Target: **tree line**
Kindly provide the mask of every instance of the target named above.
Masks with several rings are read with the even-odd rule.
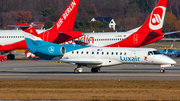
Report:
[[[80,0],[80,4],[74,28],[76,30],[86,32],[97,31],[95,32],[108,31],[112,31],[114,30],[108,28],[107,22],[105,22],[101,23],[97,21],[95,22],[90,22],[90,20],[94,17],[112,17],[115,21],[117,25],[116,28],[117,31],[127,31],[134,28],[141,26],[159,1],[160,0]],[[42,22],[48,22],[46,23],[56,22],[60,16],[66,8],[71,1],[72,0],[0,0],[0,28],[2,25],[11,24],[21,23]],[[164,32],[168,32],[173,31],[180,30],[180,19],[179,21],[180,15],[180,9],[179,11],[180,4],[180,0],[168,0],[167,12],[166,14],[165,21],[163,29]],[[51,24],[47,24],[50,25],[46,27],[51,27]]]

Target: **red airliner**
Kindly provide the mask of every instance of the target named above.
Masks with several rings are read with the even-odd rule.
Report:
[[[83,33],[78,31],[73,31],[73,29],[75,21],[78,8],[80,0],[72,0],[68,7],[67,8],[57,22],[51,29],[47,30],[38,30],[36,31],[40,34],[39,35],[43,40],[55,43],[59,43],[58,44],[66,41],[70,41],[71,40],[79,37],[83,35]],[[1,30],[0,33],[0,51],[4,51],[4,52],[13,50],[18,49],[27,49],[26,43],[24,39],[24,36],[23,31],[19,30]],[[6,57],[9,59],[13,59],[16,57],[12,54],[10,54]],[[5,25],[9,27],[15,27],[19,25],[17,25]]]

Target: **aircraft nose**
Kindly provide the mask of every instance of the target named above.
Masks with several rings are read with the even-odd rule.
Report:
[[[166,62],[170,64],[175,65],[176,63],[176,61],[171,58],[167,57],[166,58]]]

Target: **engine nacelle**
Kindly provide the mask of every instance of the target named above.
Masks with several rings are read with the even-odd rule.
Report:
[[[64,46],[60,46],[59,45],[55,46],[45,46],[38,48],[37,47],[36,53],[38,53],[49,56],[63,56],[66,52],[66,48]]]

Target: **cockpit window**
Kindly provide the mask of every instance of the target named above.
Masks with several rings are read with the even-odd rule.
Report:
[[[153,53],[154,52],[150,51],[149,50],[148,55],[153,55]]]
[[[155,55],[162,54],[158,51],[150,51],[149,50],[148,55]]]
[[[153,51],[154,55],[161,54],[159,51]]]

